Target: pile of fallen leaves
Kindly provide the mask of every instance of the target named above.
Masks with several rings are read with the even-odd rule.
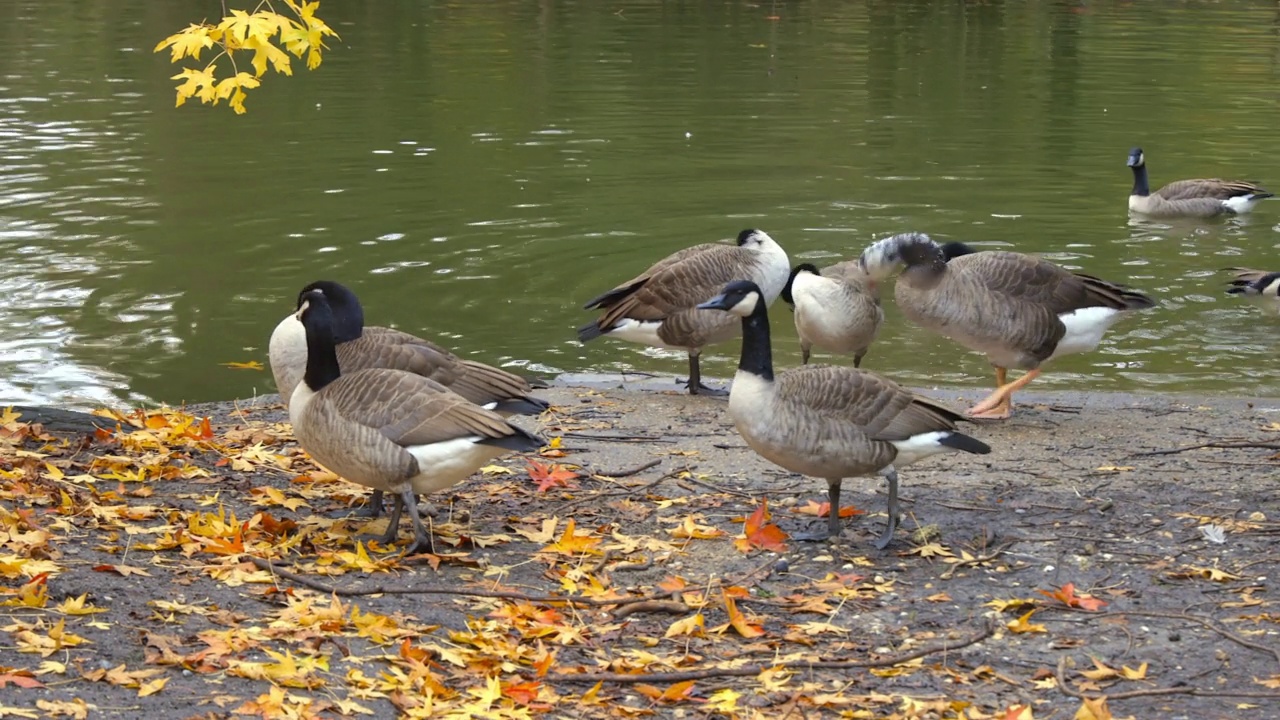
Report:
[[[814,711],[847,717],[1030,719],[1071,695],[1079,720],[1111,719],[1105,693],[1148,680],[1148,665],[1111,667],[1095,657],[1090,668],[1040,666],[1016,680],[973,658],[980,644],[1046,633],[1043,614],[1101,613],[1107,602],[1067,584],[957,615],[950,627],[883,628],[870,643],[859,613],[904,591],[865,558],[850,558],[839,570],[765,586],[789,540],[766,502],[754,502],[735,536],[698,511],[683,511],[690,498],[661,495],[657,484],[672,477],[705,484],[707,477],[686,469],[634,484],[575,465],[559,437],[536,458],[515,458],[484,468],[471,490],[478,497],[526,497],[534,511],[481,528],[459,508],[431,509],[435,551],[411,556],[362,538],[366,523],[346,511],[367,493],[318,467],[293,442],[288,425],[244,417],[231,428],[214,428],[209,419],[166,410],[98,413],[99,429],[90,435],[59,437],[7,410],[0,417],[0,598],[9,648],[0,655],[1,717],[86,717],[95,707],[93,687],[119,687],[138,708],[169,693],[194,716],[349,717],[358,715],[453,718],[602,717],[655,715],[738,718],[803,717]],[[925,541],[902,554],[937,566],[943,578],[964,569],[1009,570],[1008,559]],[[748,560],[751,570],[685,576],[680,563],[712,549]],[[630,535],[619,521],[581,524],[569,511],[590,505],[634,518],[654,517],[659,532]],[[1015,684],[1026,701],[1008,703],[979,688]],[[812,501],[791,511],[822,518],[830,509]],[[441,608],[458,621],[444,624],[428,619]],[[924,602],[953,602],[940,588]],[[628,584],[627,572],[655,580]]]

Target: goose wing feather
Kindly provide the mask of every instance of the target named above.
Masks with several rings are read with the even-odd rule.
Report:
[[[717,244],[704,244],[681,252],[658,263],[645,274],[621,286],[613,292],[626,291],[609,299],[608,304],[594,303],[590,307],[601,307],[606,311],[598,323],[601,328],[611,327],[621,320],[630,319],[652,321],[663,320],[678,312],[690,309],[718,293],[725,284],[734,280],[751,276],[756,264],[754,253],[740,247]]]
[[[1243,181],[1231,181],[1214,178],[1206,179],[1189,179],[1172,182],[1164,186],[1152,194],[1171,202],[1205,199],[1221,201],[1240,196],[1263,193],[1267,192],[1255,183]]]
[[[777,415],[810,415],[823,424],[851,428],[871,439],[885,441],[904,440],[918,433],[953,429],[957,414],[931,401],[917,396],[887,378],[871,373],[841,366],[810,365],[790,370],[777,377],[777,399],[804,410]]]

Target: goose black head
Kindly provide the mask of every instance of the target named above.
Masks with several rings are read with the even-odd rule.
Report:
[[[722,310],[741,317],[747,317],[753,314],[759,306],[763,304],[763,297],[762,292],[757,284],[748,280],[739,280],[727,284],[719,295],[695,307],[702,309],[715,309]]]
[[[1136,168],[1143,167],[1145,163],[1145,157],[1143,151],[1140,147],[1135,147],[1131,149],[1128,158],[1127,165],[1132,168]]]
[[[741,231],[736,238],[736,244],[740,247],[755,249],[759,249],[763,247],[768,243],[773,243],[772,238],[762,230],[749,228]]]
[[[364,326],[363,308],[356,294],[345,286],[335,281],[319,280],[309,284],[300,291],[298,298],[298,307],[301,308],[305,298],[311,293],[317,293],[326,300],[332,314],[332,322],[335,341],[339,343],[357,339],[362,335]]]
[[[803,272],[819,275],[819,271],[816,266],[810,263],[802,263],[793,268],[780,294],[781,299],[786,303],[794,307],[794,301],[792,293],[793,284],[797,275]]]

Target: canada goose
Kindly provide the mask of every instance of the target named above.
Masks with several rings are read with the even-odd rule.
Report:
[[[889,481],[888,524],[875,546],[882,549],[891,541],[899,517],[897,468],[940,452],[961,451],[978,454],[990,453],[989,446],[954,429],[960,415],[928,399],[914,395],[892,381],[868,371],[839,366],[805,365],[774,376],[767,311],[762,290],[752,281],[736,281],[725,286],[722,293],[698,307],[728,311],[742,319],[742,349],[729,400],[729,412],[740,435],[757,454],[788,470],[828,480],[829,513],[826,531],[810,535],[792,535],[799,540],[822,540],[840,533],[839,500],[842,478],[880,473]]]
[[[747,229],[738,234],[736,247],[715,243],[701,244],[676,252],[655,264],[642,274],[586,303],[583,309],[600,309],[605,312],[598,320],[578,328],[578,339],[583,342],[605,335],[656,347],[686,349],[689,357],[689,392],[723,395],[723,391],[712,390],[701,383],[699,357],[703,347],[730,339],[738,333],[738,324],[733,317],[720,312],[697,309],[698,303],[713,295],[726,283],[736,279],[749,279],[759,283],[767,303],[771,303],[780,293],[789,273],[789,262],[785,251],[763,230]]]
[[[1130,152],[1127,165],[1133,170],[1134,185],[1128,200],[1128,207],[1132,211],[1153,217],[1211,217],[1223,214],[1242,214],[1252,210],[1256,202],[1274,195],[1252,182],[1211,179],[1191,179],[1172,182],[1151,193],[1149,188],[1145,157],[1141,148],[1133,148]]]
[[[541,439],[507,422],[500,415],[470,402],[432,379],[400,370],[377,368],[342,373],[332,325],[334,318],[325,292],[317,289],[303,293],[297,314],[306,336],[307,354],[305,374],[292,393],[289,411],[296,440],[315,460],[346,480],[394,494],[395,504],[383,542],[394,542],[402,510],[408,507],[415,534],[413,549],[420,551],[430,548],[430,540],[416,511],[415,493],[428,493],[453,486],[496,457],[510,451],[534,451],[544,444]]]
[[[1039,376],[1042,364],[1054,357],[1096,349],[1105,331],[1127,311],[1153,307],[1154,303],[1148,296],[1082,273],[1074,273],[1038,257],[1005,251],[983,251],[957,255],[947,262],[940,247],[924,233],[906,233],[879,240],[863,251],[859,261],[872,278],[883,279],[899,267],[906,266],[895,286],[895,301],[906,316],[919,325],[950,338],[975,351],[985,353],[996,370],[997,390],[968,411],[972,417],[1008,418],[1012,411],[1011,394]],[[1028,370],[1020,379],[1006,385],[1007,368]]]
[[[803,364],[808,364],[813,346],[828,352],[854,355],[854,368],[859,367],[883,321],[883,311],[880,306],[878,290],[863,273],[856,260],[838,263],[819,271],[813,264],[803,263],[793,269],[781,293],[782,300],[794,307],[794,320],[801,346]]]
[[[363,307],[355,293],[340,283],[322,280],[310,283],[301,290],[296,301],[299,309],[308,293],[318,291],[326,297],[333,317],[333,330],[341,369],[345,373],[372,368],[384,368],[402,370],[435,380],[470,401],[503,415],[518,414],[536,415],[546,410],[550,404],[529,394],[535,384],[543,388],[545,384],[478,362],[461,359],[448,350],[430,341],[390,328],[364,325]],[[295,311],[284,318],[273,331],[269,344],[269,361],[282,402],[288,407],[294,389],[302,378],[307,362],[307,344],[305,332]],[[362,515],[378,518],[383,506],[383,493],[375,489]]]
[[[1280,314],[1280,272],[1270,272],[1238,267],[1232,267],[1225,270],[1234,274],[1234,279],[1230,283],[1231,287],[1226,291],[1231,294],[1235,294],[1253,302],[1274,313]]]

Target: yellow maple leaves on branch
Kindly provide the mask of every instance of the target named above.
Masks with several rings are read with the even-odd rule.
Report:
[[[187,57],[199,60],[202,52],[217,45],[221,50],[202,68],[187,67],[171,79],[184,81],[176,87],[176,108],[194,96],[205,104],[216,105],[224,99],[237,114],[245,113],[245,91],[258,87],[269,67],[282,74],[292,75],[290,52],[299,59],[305,55],[308,69],[315,70],[321,63],[325,36],[339,37],[315,12],[320,3],[292,0],[283,0],[296,19],[277,12],[269,0],[262,0],[252,12],[232,9],[216,25],[204,22],[191,25],[160,42],[153,52],[171,48],[171,62],[176,63]],[[237,60],[247,54],[253,54],[248,64],[253,73],[242,70]],[[219,63],[225,57],[230,65],[230,74],[221,76]]]

